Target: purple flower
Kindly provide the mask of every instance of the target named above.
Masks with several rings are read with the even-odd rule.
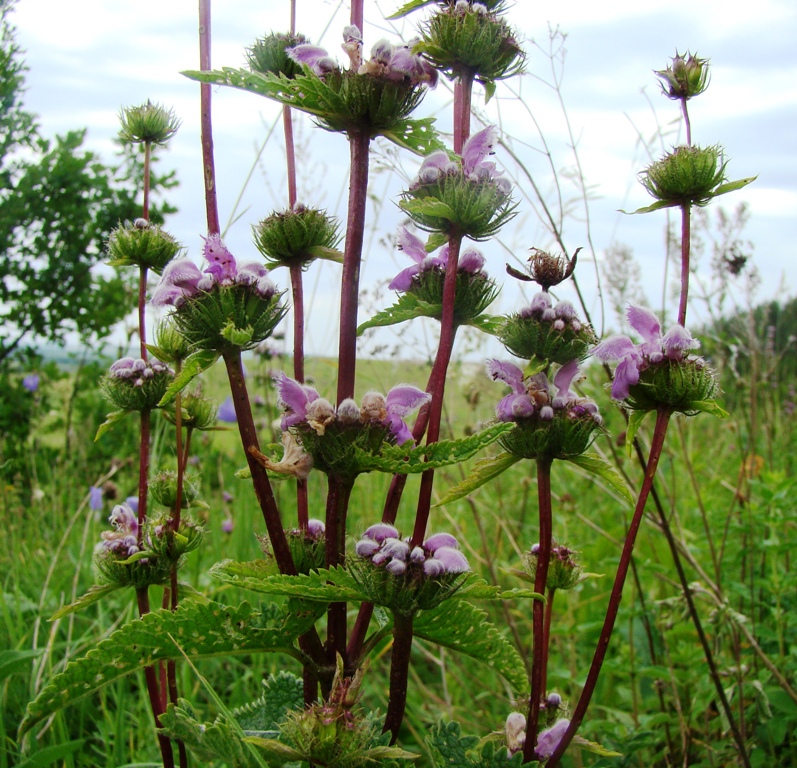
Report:
[[[131,509],[133,513],[137,514],[139,507],[139,500],[137,496],[128,496],[125,500],[124,504]]]
[[[203,255],[209,264],[204,273],[212,275],[218,284],[227,285],[234,283],[237,273],[237,266],[236,261],[221,239],[220,234],[212,233],[207,238],[203,237],[205,243],[203,247]]]
[[[403,417],[431,400],[431,395],[411,385],[397,385],[389,391],[385,400],[386,410],[386,417],[382,422],[389,430],[399,446],[408,441],[413,441],[412,435]]]
[[[219,407],[217,413],[217,419],[226,423],[237,423],[237,416],[232,398],[229,395]]]
[[[497,130],[495,126],[488,126],[488,127],[474,134],[465,142],[462,152],[462,169],[466,176],[477,175],[480,168],[484,165],[484,161],[486,157],[493,153],[493,147],[497,139]],[[495,169],[494,164],[490,163],[488,165]]]
[[[429,256],[426,251],[423,242],[405,227],[399,229],[397,244],[399,249],[403,251],[413,260],[414,264],[400,272],[391,282],[387,288],[401,292],[407,292],[412,284],[412,278],[421,272],[436,267],[445,267],[445,262],[440,257],[434,258]]]
[[[234,500],[234,496],[232,494],[225,490],[224,492],[223,490],[223,501],[228,504],[232,502]]]
[[[212,279],[202,273],[194,263],[188,259],[181,259],[170,262],[164,269],[161,280],[152,297],[151,304],[155,306],[165,306],[169,305],[179,307],[185,300],[193,297],[201,290],[208,290],[213,284]]]
[[[644,307],[629,305],[627,312],[628,323],[639,333],[643,341],[636,346],[628,336],[618,335],[612,336],[599,344],[594,351],[595,356],[602,361],[618,360],[611,392],[614,399],[621,400],[629,396],[630,387],[638,383],[641,371],[653,364],[660,363],[666,358],[673,360],[682,360],[686,351],[698,348],[700,344],[683,326],[676,324],[669,329],[666,335],[662,336],[660,323],[655,314]]]
[[[536,752],[539,757],[545,758],[549,758],[557,748],[569,725],[570,721],[566,719],[560,719],[551,727],[539,733],[536,748]]]
[[[302,65],[306,65],[319,77],[333,70],[337,66],[326,50],[320,47],[309,44],[301,44],[285,50],[290,59]]]
[[[318,538],[324,535],[325,531],[325,525],[323,521],[313,518],[309,518],[307,524],[307,533],[314,538]]]
[[[234,527],[234,520],[230,517],[226,517],[221,523],[221,528],[224,533],[229,534],[233,533]]]
[[[461,551],[452,547],[443,546],[436,549],[432,557],[428,558],[424,563],[424,569],[427,575],[434,575],[430,571],[439,570],[442,565],[442,573],[460,573],[469,571],[470,569],[467,559]]]
[[[423,544],[423,548],[433,554],[438,548],[445,547],[459,549],[459,545],[455,537],[448,533],[440,533],[430,536]]]
[[[319,398],[318,392],[311,386],[302,384],[281,372],[273,379],[278,392],[279,403],[285,410],[281,423],[281,429],[285,430],[305,420],[307,413],[307,407],[310,403]]]
[[[364,532],[363,537],[374,541],[380,544],[389,538],[398,538],[399,536],[398,530],[392,525],[384,523],[378,523],[371,526]]]
[[[102,489],[96,486],[91,486],[89,490],[89,508],[93,511],[100,511],[103,507],[103,493]]]
[[[34,393],[39,389],[40,378],[38,374],[33,373],[25,376],[22,380],[22,387],[29,392]]]
[[[557,393],[553,400],[552,404],[553,408],[557,409],[565,407],[568,402],[579,398],[576,394],[570,391],[570,387],[579,372],[579,367],[578,360],[574,359],[563,365],[561,367],[554,377],[553,382],[557,389]]]
[[[522,370],[513,364],[492,359],[487,361],[487,374],[494,380],[501,380],[510,386],[513,391],[499,402],[496,408],[496,415],[500,421],[514,421],[520,418],[527,418],[533,415],[535,411],[535,405],[527,393]]]

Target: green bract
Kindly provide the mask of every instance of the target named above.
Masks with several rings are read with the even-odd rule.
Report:
[[[217,405],[215,401],[204,397],[197,393],[182,394],[181,401],[181,427],[202,430],[207,430],[215,428]],[[176,423],[174,409],[166,407],[163,411],[164,417],[172,424]]]
[[[190,347],[184,336],[177,330],[171,316],[167,316],[156,326],[154,336],[155,344],[147,345],[150,352],[160,360],[167,363],[181,363],[190,353]]]
[[[587,356],[589,348],[596,343],[597,339],[590,325],[583,323],[577,332],[570,323],[565,324],[563,330],[558,330],[553,322],[516,313],[507,317],[496,333],[509,352],[518,357],[527,360],[536,359],[553,363],[563,364],[575,359],[582,360]]]
[[[680,360],[665,359],[657,363],[652,363],[640,371],[639,383],[629,387],[629,396],[623,401],[631,410],[646,411],[655,410],[663,406],[686,415],[694,415],[700,411],[713,410],[707,406],[718,395],[719,389],[714,372],[705,361],[699,358],[687,359]]]
[[[484,240],[496,234],[502,225],[514,217],[516,206],[506,185],[493,179],[474,180],[457,173],[446,173],[431,183],[417,183],[409,190],[403,193],[403,200],[398,204],[420,228],[432,232],[438,232],[447,236],[467,236],[474,240]]]
[[[323,535],[315,536],[305,530],[293,529],[285,533],[294,564],[299,574],[307,574],[325,567],[326,563],[325,540]]]
[[[169,470],[163,470],[149,480],[149,489],[154,501],[161,505],[170,509],[175,506],[177,494],[177,472]],[[199,495],[200,489],[200,477],[186,474],[183,478],[183,484],[181,498],[181,508],[188,508],[195,502]]]
[[[571,415],[568,410],[557,410],[551,420],[543,420],[536,415],[526,419],[517,419],[515,429],[499,437],[498,442],[508,453],[521,458],[532,459],[568,459],[579,456],[585,452],[600,429],[598,422],[589,414],[578,416]]]
[[[167,369],[154,374],[151,378],[143,379],[142,383],[137,385],[133,379],[124,379],[116,377],[111,374],[104,376],[100,381],[100,389],[108,400],[121,411],[125,412],[155,409],[166,391],[174,376],[171,370]]]
[[[119,137],[123,143],[143,143],[159,145],[164,145],[173,137],[180,125],[180,120],[175,116],[174,112],[159,104],[154,104],[148,100],[146,104],[122,109],[119,115],[121,126]]]
[[[143,219],[139,219],[134,223],[118,227],[111,234],[108,242],[109,266],[136,266],[148,268],[160,274],[167,264],[181,253],[183,248],[174,238],[156,225],[150,224]]]
[[[460,270],[457,274],[456,283],[456,294],[454,312],[454,324],[463,325],[480,316],[495,299],[498,294],[498,290],[494,281],[482,272],[474,273]],[[442,312],[444,281],[445,283],[445,270],[441,268],[434,268],[429,270],[425,270],[414,276],[408,292],[427,304],[440,306]],[[437,315],[438,321],[441,315]]]
[[[285,75],[288,79],[302,74],[302,69],[301,65],[289,58],[285,52],[287,48],[306,43],[307,39],[302,34],[273,33],[255,41],[247,50],[246,55],[249,66],[253,71],[265,74]]]
[[[512,76],[520,72],[524,62],[524,55],[515,35],[507,23],[495,13],[487,11],[485,5],[476,11],[472,5],[465,8],[457,4],[437,12],[423,26],[424,39],[416,46],[415,51],[423,53],[435,66],[452,78],[464,76],[475,77],[482,81],[490,82]]]
[[[340,240],[337,220],[326,215],[327,212],[297,205],[293,210],[274,213],[253,227],[254,241],[257,248],[267,258],[266,267],[270,269],[280,266],[289,266],[293,263],[300,263],[305,266],[316,257],[339,261],[343,256],[336,248]]]
[[[687,100],[705,91],[709,83],[709,60],[699,58],[687,52],[685,57],[676,52],[671,64],[664,70],[654,72],[661,80],[661,87],[667,98]]]
[[[194,349],[219,352],[250,349],[270,336],[287,310],[279,302],[282,294],[276,293],[269,298],[263,298],[249,286],[242,285],[224,286],[215,285],[209,292],[200,292],[191,298],[187,298],[173,314],[175,325]]]
[[[723,149],[717,145],[710,147],[679,147],[653,164],[641,174],[640,180],[651,195],[661,201],[679,204],[689,204],[704,205],[713,197],[716,190],[725,180],[725,169],[728,161],[723,161]]]

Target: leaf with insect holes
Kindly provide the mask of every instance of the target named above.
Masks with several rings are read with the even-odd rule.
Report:
[[[423,118],[421,119],[408,119],[396,123],[388,130],[383,130],[379,134],[397,145],[422,156],[428,155],[433,152],[446,149],[433,126],[436,118]]]
[[[248,602],[234,608],[213,602],[204,604],[187,600],[176,611],[166,610],[155,611],[122,627],[80,659],[70,662],[64,671],[56,675],[30,704],[19,730],[21,735],[38,722],[64,707],[73,704],[116,680],[160,661],[183,658],[183,652],[190,658],[224,656],[271,651],[299,655],[292,642],[313,626],[318,614],[304,606],[289,605],[285,608],[269,604],[261,611],[254,611]]]
[[[504,452],[496,456],[480,459],[475,465],[465,480],[448,490],[434,506],[442,506],[465,497],[496,477],[521,460],[521,458],[506,452]]]
[[[486,664],[502,675],[512,685],[514,692],[521,693],[527,691],[528,685],[523,661],[516,649],[488,619],[485,611],[461,599],[449,599],[431,610],[419,612],[413,623],[413,631],[416,636],[474,658]]]
[[[357,448],[357,462],[362,472],[375,470],[395,474],[413,474],[459,463],[468,459],[494,442],[515,426],[509,423],[497,423],[467,437],[454,440],[441,441],[428,445],[413,447],[409,441],[400,446],[384,446],[380,455],[371,455]]]

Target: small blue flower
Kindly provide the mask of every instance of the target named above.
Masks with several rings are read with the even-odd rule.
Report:
[[[234,405],[231,397],[228,396],[224,402],[219,407],[217,413],[217,419],[226,423],[237,423],[237,417]]]
[[[22,385],[28,392],[34,393],[38,390],[40,381],[39,375],[34,373],[35,374],[30,374],[24,377],[22,381]]]
[[[89,492],[89,506],[92,511],[100,511],[103,507],[103,494],[102,489],[96,486],[91,486]]]

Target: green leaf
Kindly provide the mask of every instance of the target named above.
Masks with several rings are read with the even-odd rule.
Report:
[[[433,726],[425,741],[430,748],[434,765],[440,768],[451,766],[459,768],[467,768],[473,764],[466,753],[475,747],[478,742],[478,738],[473,736],[461,736],[461,726],[455,722],[445,723],[441,722]]]
[[[624,479],[616,469],[604,459],[597,454],[589,453],[567,459],[567,460],[589,473],[599,476],[631,506],[635,504],[635,497],[626,483]]]
[[[99,427],[93,442],[98,441],[102,436],[114,426],[128,415],[131,411],[121,410],[107,414],[105,422]]]
[[[442,506],[464,497],[468,495],[502,473],[522,459],[505,451],[497,456],[484,458],[478,461],[465,480],[449,490],[435,506]]]
[[[680,205],[680,201],[658,201],[650,205],[643,207],[631,212],[625,211],[621,209],[620,212],[630,215],[643,214],[659,210],[670,207],[675,207]]]
[[[482,83],[485,93],[485,105],[491,100],[494,95],[496,91],[496,85],[495,81],[491,80],[483,80]]]
[[[382,310],[369,320],[361,324],[357,329],[357,335],[361,336],[366,329],[377,327],[384,327],[396,324],[420,317],[440,318],[443,307],[439,304],[431,304],[423,301],[411,293],[402,293],[393,306]]]
[[[449,241],[448,235],[438,232],[434,232],[430,234],[424,247],[426,252],[430,253],[444,245]]]
[[[649,411],[635,411],[637,410],[631,412],[628,422],[625,441],[628,454],[630,457],[633,452],[633,445],[637,432],[648,412]]]
[[[333,261],[339,263],[343,263],[343,253],[337,249],[324,246],[313,246],[306,249],[305,254],[313,258]]]
[[[243,739],[247,744],[251,744],[264,752],[273,759],[277,760],[279,764],[290,761],[301,761],[303,757],[302,753],[286,744],[275,739],[264,738],[255,736],[250,736]]]
[[[730,414],[725,410],[714,400],[708,400],[704,401],[692,401],[688,404],[691,409],[711,414],[720,418],[727,418]]]
[[[84,745],[87,739],[78,739],[48,747],[40,750],[21,762],[16,764],[16,768],[43,768],[59,761],[63,761],[67,756],[79,751]]]
[[[418,637],[449,648],[485,663],[505,677],[515,692],[524,693],[528,688],[524,664],[517,650],[488,619],[485,611],[461,599],[449,599],[432,610],[419,612],[413,623],[414,634]]]
[[[167,404],[197,376],[211,367],[219,358],[219,353],[211,350],[200,350],[187,358],[184,362],[182,370],[177,374],[158,405],[162,407]]]
[[[398,19],[417,9],[436,2],[436,0],[412,0],[404,5],[397,11],[393,14],[387,17],[388,20]]]
[[[595,742],[590,741],[579,736],[575,736],[573,739],[573,744],[578,744],[581,748],[604,757],[620,757],[624,754],[606,748]]]
[[[456,221],[457,216],[455,211],[446,203],[434,197],[427,197],[419,199],[408,199],[400,201],[399,206],[408,213],[415,215],[437,217],[442,218],[448,221]]]
[[[29,671],[29,664],[30,660],[39,656],[43,653],[44,649],[36,649],[16,650],[13,649],[0,652],[0,683],[18,671]]]
[[[480,330],[485,333],[495,336],[505,323],[505,318],[498,316],[483,314],[469,320],[467,324]]]
[[[504,434],[514,428],[514,424],[501,422],[492,425],[470,436],[456,440],[441,441],[428,445],[424,445],[413,448],[410,441],[401,446],[384,446],[380,455],[371,455],[359,449],[356,452],[358,466],[363,472],[375,470],[395,474],[413,474],[459,463],[468,459],[495,441]]]
[[[407,119],[394,124],[390,130],[383,130],[379,134],[401,147],[409,150],[421,156],[425,156],[439,150],[445,149],[445,145],[440,139],[433,126],[436,118],[425,118],[421,119]]]
[[[323,569],[306,574],[288,576],[273,572],[273,566],[261,566],[266,561],[255,561],[243,563],[227,560],[213,566],[210,570],[211,575],[227,583],[262,593],[274,595],[282,595],[326,603],[340,601],[364,602],[368,598],[358,584],[342,567]]]
[[[303,695],[303,682],[301,678],[283,670],[276,675],[270,675],[268,679],[263,682],[264,693],[255,701],[235,709],[232,714],[245,731],[255,731],[262,732],[278,730],[278,726],[285,718],[287,712],[293,710],[299,710],[304,706]]]
[[[120,585],[95,585],[90,587],[88,591],[74,602],[61,608],[51,617],[50,621],[55,621],[84,608],[104,598],[104,597],[120,588]]]
[[[758,176],[749,177],[722,184],[713,192],[711,196],[712,198],[732,192],[747,186],[758,178]]]
[[[182,658],[183,652],[193,659],[197,658],[266,652],[281,652],[299,656],[292,642],[312,626],[316,617],[312,611],[301,611],[269,605],[259,612],[246,603],[234,608],[211,602],[204,604],[186,600],[175,612],[168,610],[155,611],[122,627],[80,659],[69,663],[65,670],[54,677],[29,706],[20,728],[20,735],[54,712],[78,701],[118,679],[159,661]]]

